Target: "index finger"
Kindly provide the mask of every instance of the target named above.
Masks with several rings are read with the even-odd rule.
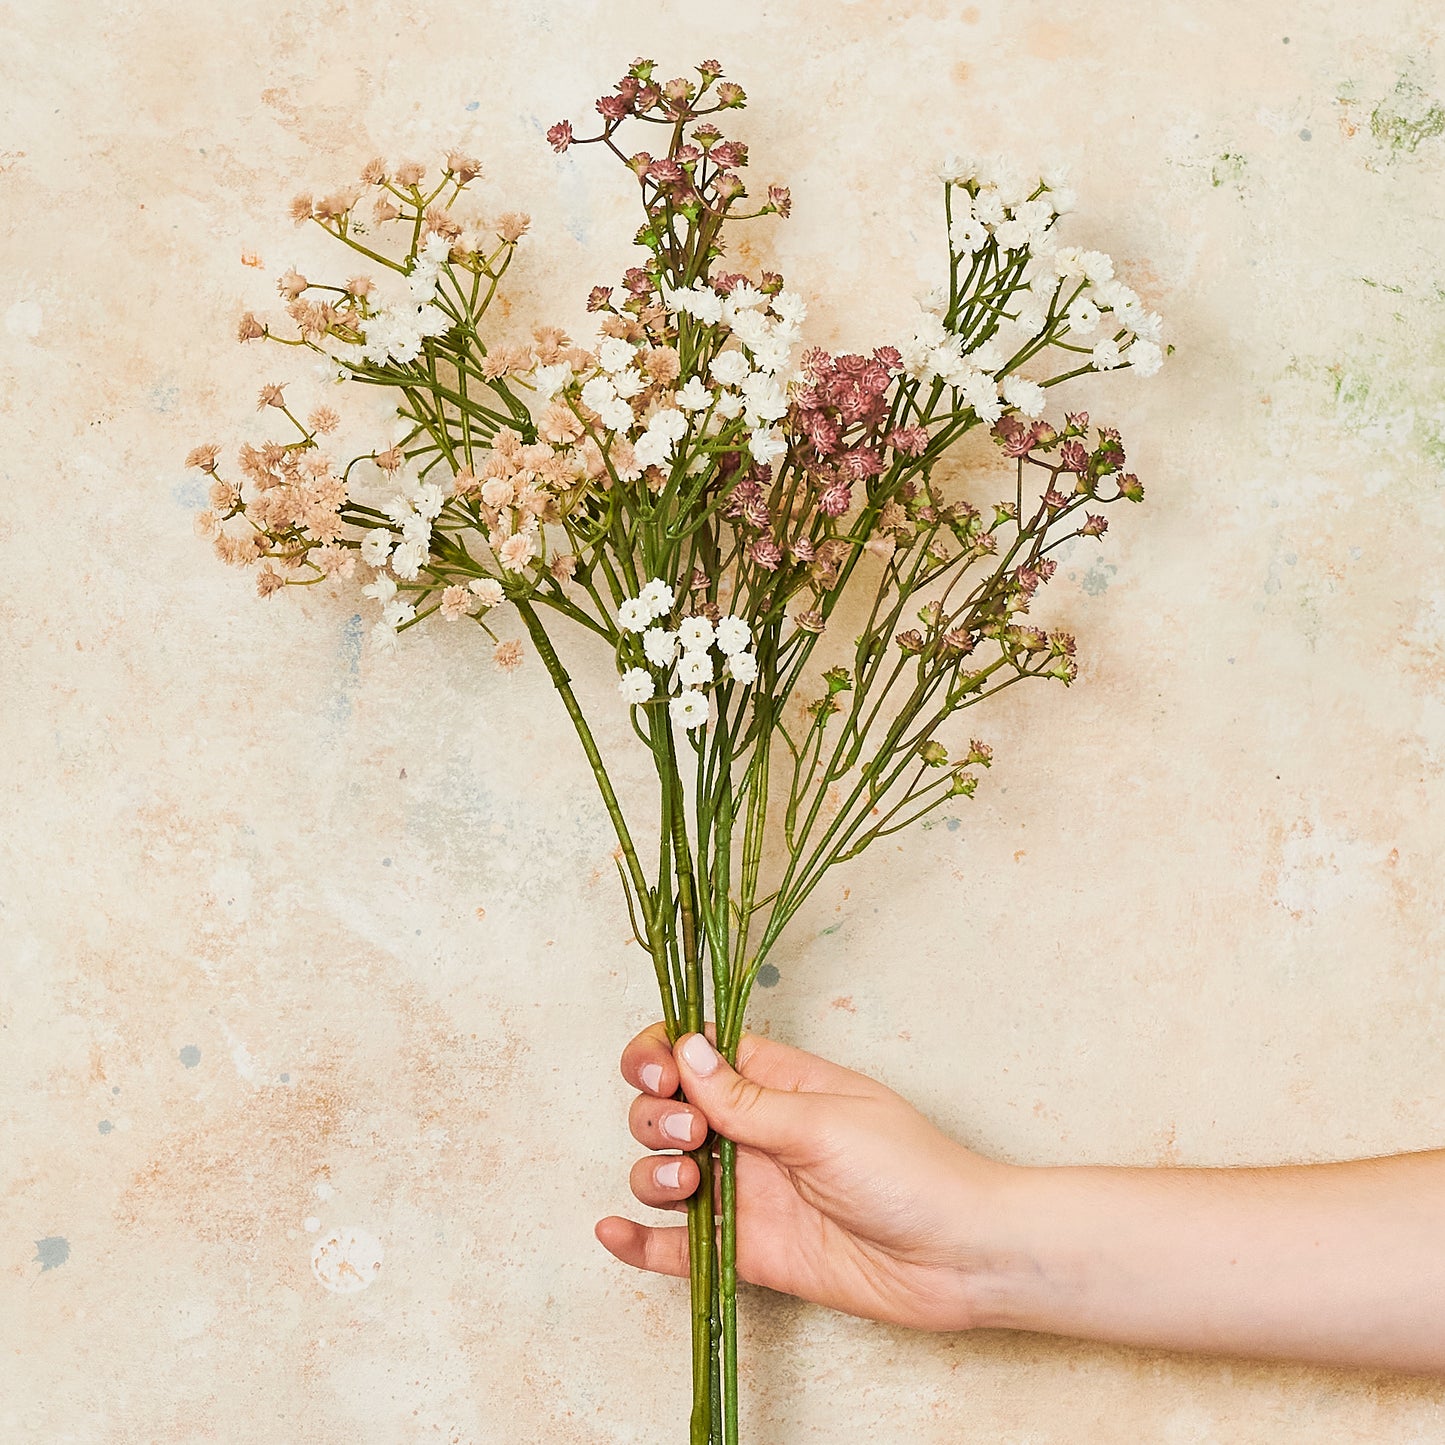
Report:
[[[680,1079],[668,1039],[665,1022],[659,1020],[635,1036],[624,1049],[621,1058],[621,1071],[624,1078],[635,1087],[655,1097],[668,1098],[676,1094],[680,1086]],[[715,1025],[709,1020],[704,1029],[707,1039],[716,1041]]]

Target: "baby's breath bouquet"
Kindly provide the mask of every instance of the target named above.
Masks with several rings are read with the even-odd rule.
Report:
[[[909,336],[863,355],[803,346],[804,299],[776,274],[726,270],[728,226],[791,209],[787,189],[748,190],[746,148],[717,125],[746,98],[713,61],[665,84],[640,60],[597,105],[597,133],[579,136],[565,120],[547,134],[555,151],[596,143],[623,162],[643,202],[639,264],[588,298],[599,334],[583,345],[544,325],[527,346],[499,344],[486,314],[528,222],[517,214],[487,223],[468,204],[478,162],[453,152],[434,179],[418,164],[369,163],[357,188],[292,203],[297,222],[318,225],[367,263],[364,273],[331,285],[289,271],[279,279],[290,324],[244,316],[239,335],[315,352],[335,380],[393,389],[396,431],[349,459],[329,449],[339,414],[326,404],[299,418],[276,383],[260,395],[294,429],[289,438],[240,448],[238,476],[223,473],[216,445],[198,446],[187,459],[213,479],[199,525],[228,564],[257,567],[260,594],[355,576],[380,613],[372,635],[381,648],[430,618],[477,624],[503,668],[520,662],[524,646],[493,627],[504,608],[514,611],[570,717],[616,832],[619,879],[636,937],[651,957],[671,1037],[714,1023],[720,1052],[734,1062],[751,988],[791,919],[827,871],[941,806],[973,795],[991,752],[957,717],[1025,678],[1074,679],[1074,639],[1026,620],[1064,545],[1105,534],[1107,504],[1143,496],[1117,435],[1080,411],[1045,420],[1049,390],[1085,372],[1160,367],[1159,323],[1101,253],[1061,243],[1058,220],[1073,204],[1060,179],[951,161],[941,174],[948,272]],[[735,1148],[715,1137],[694,1153],[702,1181],[689,1205],[694,1445],[737,1441]],[[619,701],[656,774],[654,799],[623,799],[558,648],[588,639],[616,664]],[[1002,456],[1011,475],[1002,500],[984,502],[944,483],[949,455],[971,433]],[[648,847],[635,830],[639,807],[661,823]],[[637,130],[651,137],[650,151],[624,143]]]

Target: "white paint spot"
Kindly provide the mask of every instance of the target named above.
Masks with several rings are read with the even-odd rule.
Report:
[[[40,303],[32,299],[27,299],[12,304],[5,313],[5,328],[9,335],[34,339],[42,329],[43,315]]]
[[[316,1197],[324,1202],[332,1199],[335,1195],[335,1190],[329,1182],[322,1180],[316,1185],[314,1190]]]
[[[303,1228],[308,1233],[315,1233],[319,1231],[320,1227],[320,1220],[315,1216],[308,1216],[303,1222]]]
[[[349,1226],[331,1231],[318,1242],[312,1253],[311,1261],[314,1274],[323,1287],[335,1293],[353,1293],[364,1289],[374,1282],[381,1268],[383,1249],[379,1240],[359,1228]]]

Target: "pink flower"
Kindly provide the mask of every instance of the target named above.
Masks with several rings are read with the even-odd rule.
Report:
[[[754,563],[765,570],[776,570],[782,560],[782,552],[776,544],[765,538],[757,538],[749,549],[749,556]]]
[[[551,127],[547,132],[547,139],[554,151],[560,154],[566,151],[574,141],[574,136],[571,124],[566,120],[562,120]]]
[[[928,434],[926,428],[921,426],[895,428],[887,439],[887,444],[899,452],[916,457],[922,455],[928,445]]]
[[[818,507],[823,514],[832,517],[842,516],[851,504],[851,487],[845,482],[839,481],[831,484],[824,489],[819,499]]]
[[[498,558],[504,568],[513,571],[521,571],[537,554],[537,543],[534,535],[530,533],[517,533],[507,538],[498,549]]]

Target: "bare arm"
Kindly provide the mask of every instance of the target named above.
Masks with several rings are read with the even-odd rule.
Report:
[[[1145,1346],[1445,1374],[1445,1150],[1346,1163],[1258,1169],[1139,1169],[1090,1167],[1016,1170],[1001,1178],[986,1228],[994,1231],[972,1276],[978,1323]]]

